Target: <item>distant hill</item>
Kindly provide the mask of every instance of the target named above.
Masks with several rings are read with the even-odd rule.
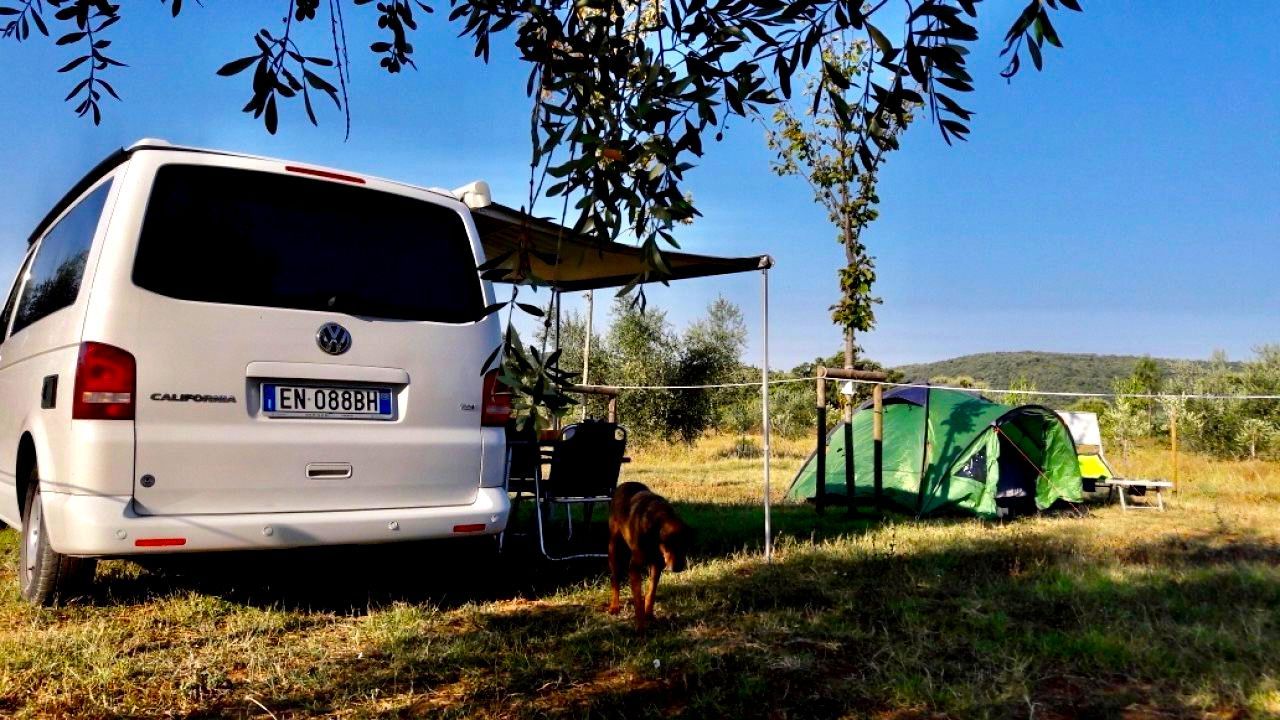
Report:
[[[997,352],[968,355],[935,362],[905,365],[897,368],[911,381],[923,382],[938,376],[966,375],[985,382],[995,388],[1007,388],[1017,377],[1024,376],[1033,381],[1038,389],[1050,391],[1110,392],[1113,379],[1129,375],[1139,357],[1127,355],[1103,355],[1024,351],[1020,352]],[[1170,373],[1174,364],[1185,361],[1154,358],[1166,373]],[[1189,361],[1194,365],[1208,366],[1208,361]]]

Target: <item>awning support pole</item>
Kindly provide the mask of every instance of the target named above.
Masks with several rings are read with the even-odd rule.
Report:
[[[558,290],[553,290],[554,295],[555,317],[555,350],[561,350],[561,319],[562,297],[562,292]]]
[[[762,317],[763,355],[761,388],[762,408],[763,452],[764,520],[764,553],[766,562],[772,562],[770,461],[771,455],[771,429],[769,407],[769,323],[768,266],[761,268],[762,288]]]
[[[558,289],[553,288],[552,293],[552,304],[554,308],[554,327],[555,351],[561,351],[561,314],[562,292]],[[553,421],[553,428],[557,430],[561,430],[562,422],[560,416],[556,415]],[[554,365],[557,369],[559,366],[559,360],[557,359]]]
[[[1179,455],[1178,432],[1178,418],[1177,405],[1172,405],[1169,410],[1169,423],[1171,444],[1172,464],[1172,477],[1174,488],[1173,492],[1179,497],[1181,496],[1181,486],[1179,480]]]
[[[593,289],[586,292],[587,312],[583,355],[582,376],[579,383],[586,385],[590,383],[589,372],[593,326]],[[581,419],[585,422],[587,415],[587,403],[584,397]]]

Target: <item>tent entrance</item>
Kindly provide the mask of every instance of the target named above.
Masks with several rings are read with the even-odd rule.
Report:
[[[998,419],[992,426],[998,440],[999,455],[997,459],[998,477],[994,496],[1000,516],[1029,514],[1049,506],[1052,494],[1071,498],[1078,487],[1078,465],[1075,460],[1074,443],[1068,444],[1069,432],[1059,417],[1049,409],[1038,406],[1023,406]]]
[[[999,451],[997,461],[998,473],[995,500],[1001,516],[1016,516],[1036,512],[1035,499],[1039,480],[1042,474],[1043,449],[1036,447],[1030,436],[1012,423],[1004,427],[997,425],[993,429],[997,436]]]

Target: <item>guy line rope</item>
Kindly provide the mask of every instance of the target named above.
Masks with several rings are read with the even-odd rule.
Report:
[[[982,393],[1064,397],[1124,398],[1143,399],[1198,400],[1280,400],[1280,395],[1250,395],[1194,393],[1182,394],[1105,393],[977,388],[909,383],[884,382],[868,380],[832,380],[838,382],[847,382],[865,385],[873,385]],[[737,382],[731,383],[688,385],[609,385],[617,390],[640,391],[663,390],[686,390],[736,388],[755,388],[760,386],[760,382]],[[770,385],[816,381],[817,375],[797,378],[787,378],[768,380]]]

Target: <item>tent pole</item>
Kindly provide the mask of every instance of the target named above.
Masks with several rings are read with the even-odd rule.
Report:
[[[586,294],[587,307],[586,316],[586,325],[583,354],[582,377],[579,384],[586,385],[590,384],[589,377],[589,368],[591,349],[593,317],[593,290],[588,290]],[[587,404],[585,396],[584,398],[581,419],[585,422],[587,415]]]
[[[763,356],[761,388],[762,409],[763,449],[764,521],[764,553],[766,562],[772,562],[770,467],[771,444],[771,428],[769,410],[769,308],[768,264],[761,268],[762,290],[762,330],[763,334],[762,351]]]

